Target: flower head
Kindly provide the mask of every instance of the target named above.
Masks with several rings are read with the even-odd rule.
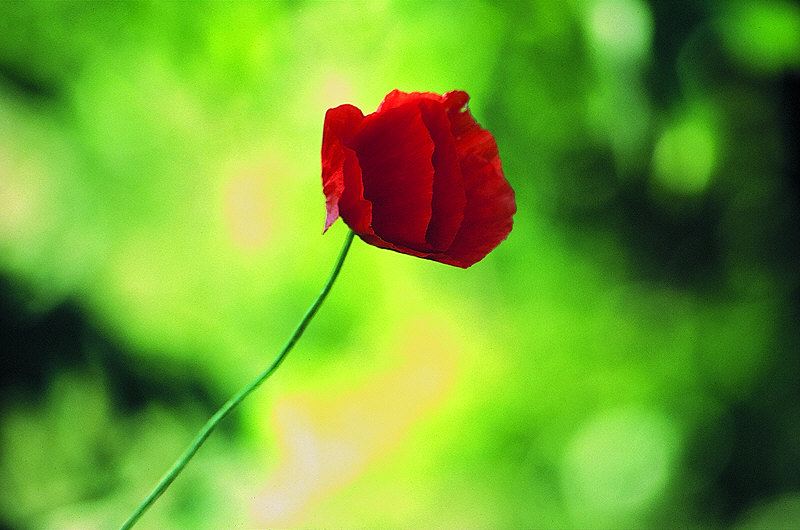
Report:
[[[469,97],[464,91],[453,91],[443,95],[425,92],[406,93],[396,90],[389,93],[375,112],[366,116],[357,108],[348,104],[327,110],[325,118],[322,146],[322,179],[327,211],[325,230],[339,217],[363,240],[378,247],[465,268],[479,261],[507,237],[513,226],[512,216],[516,211],[513,191],[503,174],[496,144],[492,134],[480,127],[466,107]]]

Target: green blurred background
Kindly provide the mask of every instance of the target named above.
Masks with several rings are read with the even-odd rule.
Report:
[[[121,524],[215,409],[269,363],[322,285],[346,233],[341,221],[324,236],[319,154],[324,111],[347,101],[371,113],[389,90],[469,91],[474,116],[494,133],[519,209],[510,238],[468,271],[355,243],[333,293],[281,370],[216,432],[173,486],[141,521],[141,528],[368,527],[412,528],[797,527],[800,522],[800,314],[797,126],[800,71],[800,6],[787,0],[736,0],[512,2],[0,3],[0,529],[110,528]]]

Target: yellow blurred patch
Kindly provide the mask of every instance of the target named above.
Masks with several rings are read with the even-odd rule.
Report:
[[[374,462],[399,444],[417,422],[445,400],[455,380],[457,346],[445,331],[425,322],[416,321],[408,325],[398,358],[404,359],[401,365],[348,391],[334,396],[290,395],[278,401],[272,414],[281,458],[263,491],[255,500],[256,520],[260,527],[290,527],[303,523],[316,503],[352,483]]]
[[[267,191],[266,182],[263,176],[250,172],[246,172],[232,177],[227,184],[225,192],[225,213],[229,231],[231,237],[238,246],[247,249],[255,249],[261,247],[269,237],[271,225],[269,210],[270,203]]]

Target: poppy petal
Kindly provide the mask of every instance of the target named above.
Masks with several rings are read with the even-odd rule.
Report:
[[[496,170],[502,172],[500,166],[497,145],[491,133],[481,127],[472,116],[467,106],[470,97],[464,91],[454,91],[445,94],[443,103],[451,123],[451,131],[456,140],[456,144],[459,155],[463,157],[469,154],[477,155],[494,164]]]
[[[372,212],[372,203],[363,197],[362,172],[357,155],[352,149],[344,146],[345,158],[343,168],[344,190],[339,201],[339,209],[341,216],[348,226],[357,233],[364,233],[371,232]]]
[[[437,94],[429,92],[414,92],[408,93],[395,89],[387,95],[379,106],[376,112],[379,113],[398,107],[407,103],[418,102],[424,100],[431,100],[441,102],[443,98]]]
[[[341,209],[340,203],[345,190],[345,164],[351,171],[355,169],[352,161],[358,162],[353,151],[344,145],[344,141],[352,136],[364,117],[359,109],[351,105],[341,105],[326,112],[323,130],[322,150],[321,151],[323,192],[326,198],[326,219],[323,233],[339,218]]]
[[[426,258],[431,255],[431,253],[417,250],[407,247],[386,241],[379,236],[373,233],[367,233],[365,234],[358,234],[362,240],[371,245],[381,248],[391,250],[418,257]]]
[[[372,203],[372,231],[385,241],[422,251],[430,250],[425,235],[431,216],[434,168],[431,160],[434,150],[434,144],[422,118],[419,107],[412,104],[369,115],[363,121],[356,135],[348,145],[358,154],[358,161],[362,171],[363,197]]]
[[[461,161],[467,200],[463,222],[451,247],[442,256],[430,257],[441,262],[465,268],[479,261],[507,237],[513,226],[512,217],[516,210],[513,190],[501,172],[497,170],[499,160],[486,160],[481,157],[470,155]]]
[[[442,104],[437,101],[427,99],[419,102],[422,117],[435,146],[432,161],[435,172],[433,183],[432,216],[426,232],[426,239],[434,251],[440,252],[445,250],[452,244],[463,219],[466,200],[462,176],[454,139],[450,131],[450,124]]]

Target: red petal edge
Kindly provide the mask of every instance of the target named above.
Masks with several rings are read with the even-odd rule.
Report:
[[[507,237],[513,226],[513,216],[517,211],[513,190],[504,177],[496,143],[490,132],[484,129],[475,121],[467,107],[469,96],[464,91],[454,91],[443,95],[443,103],[451,123],[451,131],[455,139],[463,177],[467,201],[463,221],[456,237],[448,250],[438,255],[431,255],[429,259],[466,268],[479,261]]]
[[[437,261],[466,268],[481,260],[507,237],[513,226],[513,216],[516,211],[516,206],[513,190],[503,175],[502,171],[498,171],[499,160],[486,160],[478,156],[470,155],[461,162],[467,200],[463,222],[451,247],[444,253],[429,257]]]
[[[322,174],[323,192],[326,198],[326,218],[323,233],[340,217],[340,201],[345,191],[345,177],[345,169],[351,173],[356,170],[357,160],[351,149],[345,147],[344,142],[353,136],[364,117],[360,110],[352,105],[347,104],[327,110],[324,122],[321,154],[322,162]],[[360,168],[359,173],[357,181],[360,181]]]
[[[425,100],[431,100],[439,102],[443,102],[443,96],[430,92],[414,92],[408,93],[395,89],[387,95],[381,103],[376,111],[376,113],[384,112],[393,108],[396,108],[404,104],[412,102],[416,103]]]

